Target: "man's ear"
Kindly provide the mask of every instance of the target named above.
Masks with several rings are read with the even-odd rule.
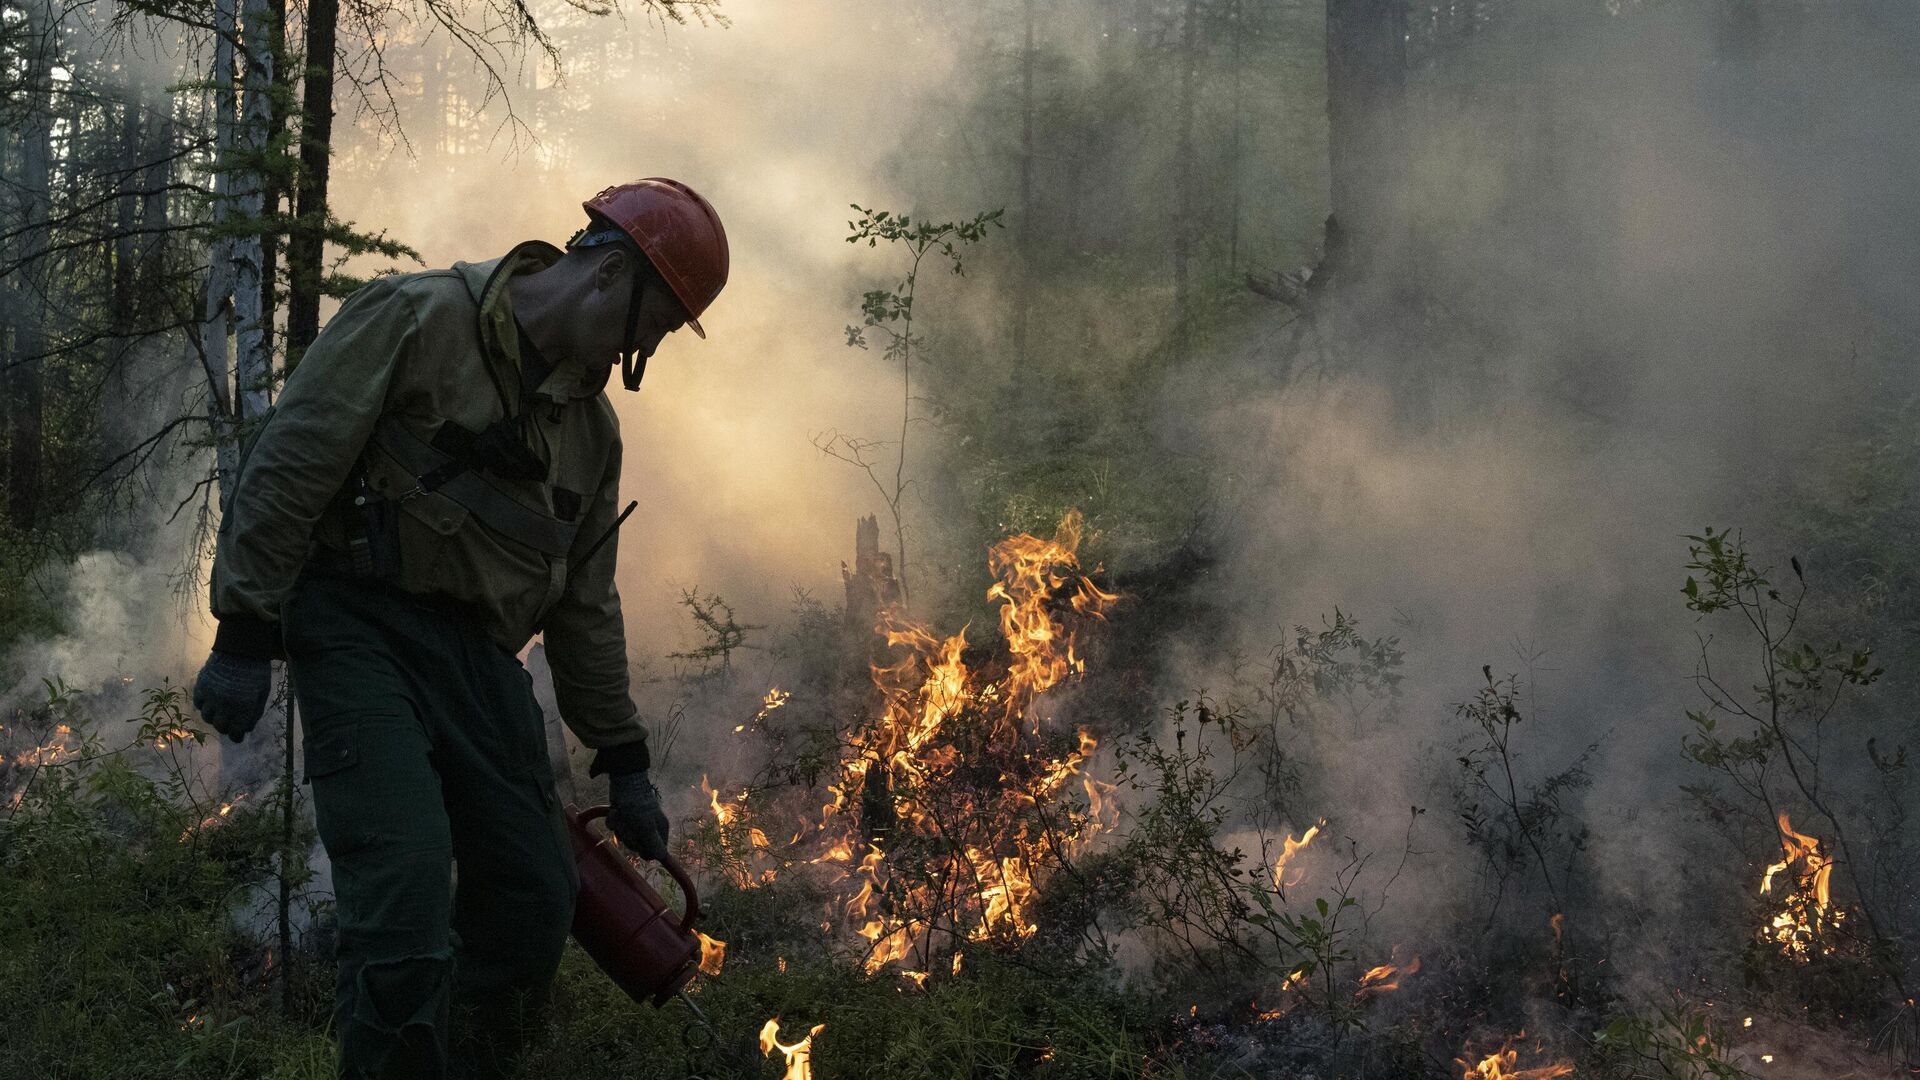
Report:
[[[628,267],[629,260],[626,253],[614,244],[609,246],[596,265],[594,275],[594,283],[598,288],[612,290],[618,287]]]

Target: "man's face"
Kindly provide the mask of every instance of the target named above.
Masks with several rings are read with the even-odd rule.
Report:
[[[649,280],[640,297],[631,341],[621,340],[626,331],[636,265],[627,252],[615,248],[594,264],[589,285],[580,298],[576,326],[577,356],[590,371],[602,364],[616,364],[625,348],[631,347],[637,358],[649,358],[666,335],[686,324],[686,312],[679,302],[657,279]]]

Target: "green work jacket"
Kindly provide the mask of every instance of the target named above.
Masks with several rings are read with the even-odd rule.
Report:
[[[398,501],[399,589],[450,599],[477,613],[495,644],[514,653],[543,631],[561,717],[589,749],[627,748],[643,753],[645,733],[630,699],[623,619],[614,579],[620,448],[617,415],[603,391],[607,373],[564,359],[531,391],[522,388],[520,340],[506,284],[511,275],[543,269],[563,254],[549,244],[522,242],[501,259],[376,279],[352,294],[309,348],[245,450],[222,513],[211,580],[211,608],[220,622],[215,649],[265,657],[277,652],[282,605],[300,571],[314,557],[339,560],[357,523],[348,483],[359,463],[374,497]],[[473,469],[422,492],[421,476],[448,457],[432,447],[446,422],[474,433],[522,411],[529,416],[524,443],[546,470],[544,480],[512,479]]]

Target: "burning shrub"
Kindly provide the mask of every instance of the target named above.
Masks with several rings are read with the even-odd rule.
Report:
[[[1715,774],[1716,782],[1686,789],[1700,807],[1749,851],[1757,834],[1767,855],[1752,859],[1758,880],[1752,945],[1745,958],[1752,982],[1786,991],[1817,1013],[1834,1017],[1876,1015],[1896,1021],[1890,1028],[1896,1042],[1914,1045],[1912,940],[1900,927],[1910,926],[1914,900],[1903,853],[1909,841],[1904,747],[1883,755],[1871,729],[1837,740],[1861,706],[1860,697],[1884,674],[1868,649],[1844,644],[1816,645],[1809,638],[1807,577],[1797,557],[1789,560],[1793,583],[1775,583],[1772,570],[1755,563],[1741,537],[1709,527],[1689,537],[1689,574],[1681,590],[1687,607],[1703,619],[1732,617],[1744,634],[1743,653],[1735,657],[1755,678],[1750,692],[1741,693],[1703,635],[1694,682],[1706,704],[1686,714],[1693,728],[1683,742],[1685,757]]]
[[[719,869],[740,887],[768,882],[799,865],[830,890],[829,924],[849,931],[863,968],[871,973],[899,960],[927,973],[968,942],[1012,944],[1035,934],[1034,904],[1047,879],[1079,853],[1100,826],[1101,785],[1082,770],[1098,744],[1085,732],[1060,730],[1032,708],[1037,696],[1085,669],[1074,642],[1081,627],[1117,600],[1079,572],[1076,556],[1082,523],[1070,514],[1051,540],[1016,535],[993,548],[988,562],[997,579],[987,596],[1000,604],[1001,649],[970,650],[966,630],[943,637],[908,619],[896,604],[880,608],[877,625],[887,650],[872,666],[872,711],[837,738],[837,757],[820,770],[788,769],[788,780],[800,780],[802,771],[826,773],[830,798],[814,819],[778,827],[747,812],[765,800],[750,790],[727,799],[708,787]],[[787,698],[772,690],[751,725],[757,727]]]

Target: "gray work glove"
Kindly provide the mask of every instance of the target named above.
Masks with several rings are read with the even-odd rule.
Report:
[[[202,668],[195,682],[192,695],[193,705],[213,728],[237,744],[253,729],[263,715],[269,699],[271,686],[271,661],[214,650]]]
[[[668,855],[669,822],[660,807],[658,793],[650,780],[648,770],[642,769],[612,775],[609,782],[610,804],[608,823],[620,843],[648,860],[659,861]]]

